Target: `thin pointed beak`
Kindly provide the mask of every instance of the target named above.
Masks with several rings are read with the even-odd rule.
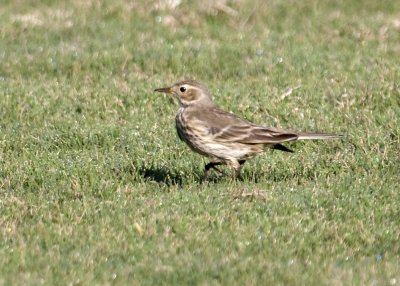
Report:
[[[164,93],[172,93],[171,87],[166,87],[164,88],[158,88],[153,91]]]

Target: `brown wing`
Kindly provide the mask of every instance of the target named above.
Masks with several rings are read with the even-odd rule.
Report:
[[[208,110],[200,110],[194,111],[192,115],[203,127],[208,129],[209,134],[214,135],[213,139],[218,142],[235,142],[249,144],[276,144],[284,142],[291,141],[298,139],[298,135],[288,131],[271,128],[268,128],[256,125],[246,121],[235,115],[218,109]]]
[[[222,129],[220,133],[216,135],[215,139],[218,140],[243,143],[250,144],[275,144],[290,141],[296,140],[298,138],[297,134],[289,133],[283,133],[277,132],[267,128],[257,126],[249,125],[246,126],[242,125],[232,125],[225,129]]]

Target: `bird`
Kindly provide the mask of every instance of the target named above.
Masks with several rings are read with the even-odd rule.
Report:
[[[193,151],[209,158],[210,162],[205,165],[203,180],[208,181],[211,169],[213,169],[221,173],[217,166],[222,165],[226,165],[232,168],[234,178],[239,178],[242,165],[249,159],[263,152],[269,148],[282,151],[294,152],[281,143],[299,140],[328,139],[335,139],[343,137],[340,135],[325,133],[303,132],[297,132],[254,124],[232,113],[224,111],[215,104],[209,91],[206,85],[196,80],[184,80],[167,87],[158,88],[153,91],[173,95],[179,101],[179,108],[176,114],[175,119],[177,133],[180,139],[186,143]]]

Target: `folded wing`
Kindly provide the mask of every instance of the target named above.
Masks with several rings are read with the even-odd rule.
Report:
[[[249,144],[274,144],[297,140],[299,135],[293,133],[279,132],[266,128],[251,125],[247,124],[248,125],[242,124],[244,125],[232,125],[226,128],[222,129],[219,133],[215,134],[214,138],[216,141],[235,142]]]
[[[265,127],[256,125],[246,121],[233,114],[219,110],[214,110],[211,112],[202,113],[197,119],[203,121],[201,125],[202,125],[208,129],[209,134],[213,136],[213,140],[223,142],[235,142],[247,144],[276,144],[296,140],[298,139],[298,134],[288,131]]]

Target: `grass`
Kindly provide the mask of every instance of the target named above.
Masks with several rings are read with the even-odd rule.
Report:
[[[243,1],[220,1],[218,6],[212,1],[183,1],[175,8],[167,1],[68,1],[25,1],[23,5],[3,0],[0,10],[0,285],[189,284],[218,285],[399,285],[400,233],[400,196],[399,192],[400,132],[400,12],[394,1]],[[219,105],[257,123],[297,130],[322,131],[346,134],[343,141],[301,142],[290,145],[297,153],[268,152],[245,165],[241,182],[216,176],[210,184],[200,184],[205,159],[193,153],[177,138],[174,128],[174,116],[177,106],[166,96],[154,93],[153,89],[185,78],[195,78],[207,84]]]

